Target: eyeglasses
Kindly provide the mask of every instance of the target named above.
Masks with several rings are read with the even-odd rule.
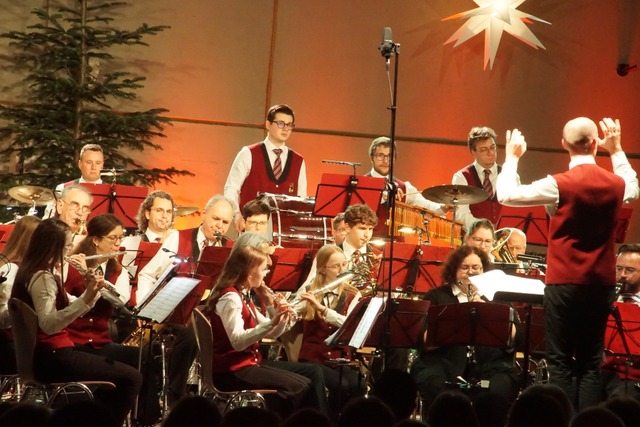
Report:
[[[79,211],[80,214],[87,215],[91,213],[91,208],[86,206],[82,206],[82,207],[76,202],[67,202],[63,199],[60,200],[67,205],[69,210],[73,212],[75,212]]]
[[[390,154],[377,153],[373,155],[374,158],[379,161],[388,160],[390,159]]]
[[[279,129],[287,128],[288,129],[293,129],[295,128],[295,124],[292,122],[286,123],[283,121],[274,121],[270,122],[276,124]]]
[[[125,236],[123,235],[117,236],[113,236],[113,235],[111,236],[104,236],[101,238],[107,239],[112,243],[121,242],[124,240]]]
[[[168,209],[156,208],[154,209],[150,209],[150,212],[153,212],[159,215],[165,214],[168,215],[173,215],[174,211],[174,209]]]
[[[483,266],[481,265],[466,265],[464,264],[460,266],[459,269],[460,270],[464,272],[472,271],[477,272],[483,271]]]
[[[329,266],[324,267],[330,269],[334,270],[342,268],[342,269],[346,269],[348,265],[348,262],[342,262],[344,263],[339,263]]]
[[[491,146],[487,147],[476,148],[476,150],[475,151],[485,154],[489,152],[495,152],[497,148],[496,144],[492,144]]]
[[[477,237],[471,237],[472,240],[477,244],[481,245],[490,246],[493,244],[494,240],[492,239],[485,239],[487,240]]]
[[[616,266],[616,271],[619,273],[625,273],[629,275],[636,273],[638,271],[636,268],[632,267],[628,267]]]
[[[260,221],[248,220],[250,221],[246,221],[246,225],[253,227],[262,227],[267,225],[269,223],[266,221]]]

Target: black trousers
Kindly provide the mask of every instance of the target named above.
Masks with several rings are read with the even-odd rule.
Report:
[[[99,356],[76,350],[73,346],[55,350],[36,350],[34,357],[35,374],[37,379],[46,382],[60,382],[90,380],[97,381],[108,381],[115,384],[115,389],[109,390],[96,390],[95,399],[108,407],[111,411],[119,425],[123,424],[127,415],[133,406],[142,384],[142,376],[137,369],[123,363],[110,360],[105,357]]]
[[[602,378],[600,366],[602,361],[606,324],[615,296],[615,287],[600,285],[572,285],[568,284],[545,286],[544,303],[547,357],[550,382],[561,387],[578,410],[585,407],[598,404],[602,399]]]

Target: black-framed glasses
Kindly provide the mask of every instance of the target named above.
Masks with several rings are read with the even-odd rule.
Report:
[[[377,153],[373,155],[374,158],[379,161],[388,160],[390,159],[390,154]]]
[[[492,144],[491,146],[487,147],[476,148],[476,151],[481,153],[484,154],[490,152],[494,152],[498,149],[497,148],[496,144]]]
[[[289,129],[293,129],[295,128],[295,124],[292,122],[285,123],[284,121],[273,121],[270,123],[274,123],[280,129],[286,128]]]

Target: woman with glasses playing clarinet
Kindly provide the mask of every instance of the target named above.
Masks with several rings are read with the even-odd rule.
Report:
[[[34,367],[36,379],[47,382],[61,382],[81,380],[110,381],[117,386],[111,390],[96,390],[95,395],[96,400],[106,405],[114,416],[114,425],[122,425],[133,405],[142,383],[142,376],[135,368],[107,358],[76,350],[67,330],[69,324],[92,308],[100,296],[99,291],[104,286],[102,281],[94,276],[83,276],[85,289],[79,297],[70,296],[63,288],[64,278],[63,265],[72,246],[72,232],[68,225],[58,219],[49,219],[44,221],[36,228],[19,268],[12,291],[12,296],[21,300],[32,307],[37,314],[39,327],[34,355]],[[75,255],[71,258],[78,259],[82,257]]]
[[[114,342],[111,335],[114,312],[128,301],[131,291],[128,271],[119,262],[117,254],[124,236],[124,229],[122,221],[112,214],[106,213],[95,216],[87,224],[87,235],[72,251],[78,258],[68,270],[66,274],[65,289],[71,295],[80,296],[85,289],[83,276],[87,274],[102,278],[112,285],[115,292],[102,291],[102,296],[90,311],[72,322],[67,328],[70,337],[78,350],[106,357],[107,359],[120,361],[138,369],[139,347],[123,345]],[[144,424],[152,424],[161,416],[157,388],[153,386],[155,397],[145,398],[141,396],[136,420]],[[142,371],[146,373],[142,391],[148,390],[148,383],[156,384],[148,371]]]

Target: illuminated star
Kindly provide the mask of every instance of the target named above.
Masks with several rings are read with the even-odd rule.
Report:
[[[548,24],[550,23],[527,13],[521,12],[516,8],[527,0],[473,0],[480,7],[443,18],[442,21],[457,19],[468,18],[468,21],[459,28],[444,44],[456,41],[454,48],[485,30],[484,70],[489,62],[492,69],[502,33],[506,31],[521,41],[536,49],[545,47],[525,24],[533,24],[532,20]]]

